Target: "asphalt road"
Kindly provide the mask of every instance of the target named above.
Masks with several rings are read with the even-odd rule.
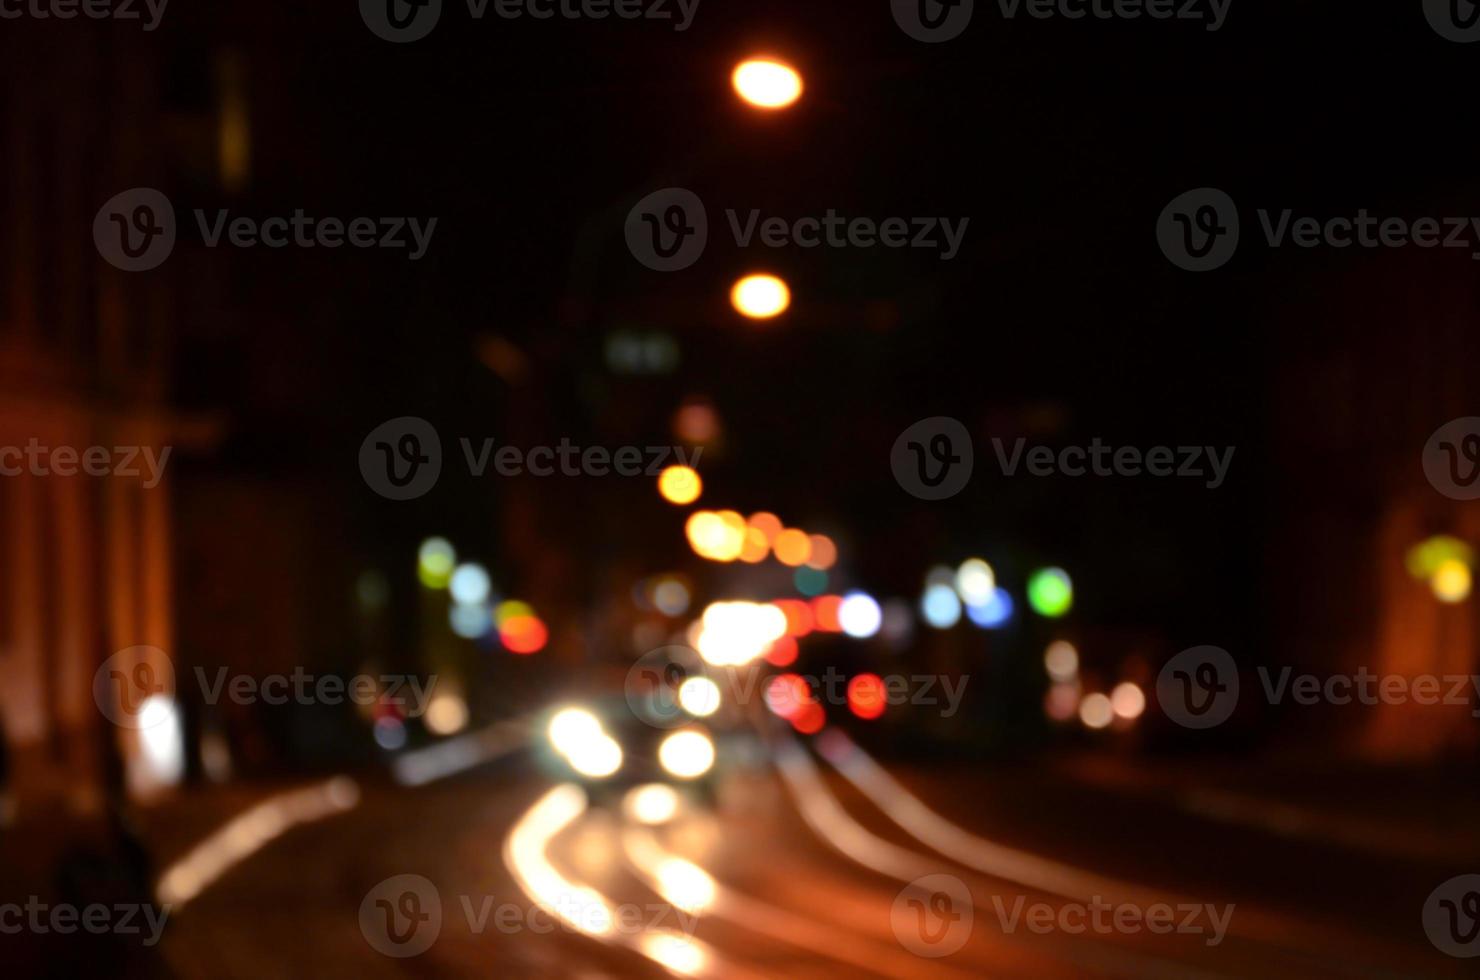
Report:
[[[850,743],[834,740],[808,750],[787,738],[771,746],[771,757],[728,775],[713,806],[688,805],[657,826],[590,802],[578,787],[553,780],[520,754],[417,788],[364,784],[355,807],[293,828],[232,869],[173,915],[159,952],[173,975],[223,977],[575,976],[1000,977],[1441,977],[1466,975],[1466,961],[1441,955],[1424,938],[1419,910],[1440,869],[1218,823],[1151,799],[1126,797],[1033,770],[920,774],[879,767]]]

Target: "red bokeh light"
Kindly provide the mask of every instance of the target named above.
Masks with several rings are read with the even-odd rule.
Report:
[[[526,655],[535,653],[544,648],[548,639],[548,631],[542,621],[535,617],[525,616],[517,616],[507,619],[500,628],[500,640],[504,647],[515,654]]]
[[[797,641],[792,636],[784,636],[772,643],[765,655],[765,659],[774,666],[785,667],[792,665],[797,659],[799,651]]]
[[[809,735],[815,734],[823,728],[826,720],[824,711],[820,704],[814,701],[808,701],[790,720],[793,726],[799,733]]]
[[[849,708],[857,717],[867,720],[872,720],[882,716],[886,706],[886,694],[884,682],[878,675],[868,673],[855,676],[849,681],[847,692]]]
[[[775,676],[768,682],[764,698],[769,709],[778,716],[789,719],[793,718],[808,705],[813,703],[810,686],[800,675],[789,673]]]

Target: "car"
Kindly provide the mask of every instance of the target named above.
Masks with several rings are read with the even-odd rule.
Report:
[[[547,761],[561,776],[583,785],[595,805],[617,805],[633,787],[664,782],[686,790],[704,802],[713,802],[719,761],[715,740],[706,726],[688,717],[642,710],[644,702],[639,697],[637,710],[626,695],[605,695],[590,699],[565,702],[551,709],[544,727],[548,748]]]

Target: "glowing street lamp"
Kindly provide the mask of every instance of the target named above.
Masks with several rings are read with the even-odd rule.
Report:
[[[736,67],[732,75],[733,87],[742,100],[754,107],[765,110],[779,110],[793,105],[801,96],[803,89],[802,77],[794,68],[784,62],[769,58],[759,57],[745,60]]]
[[[791,292],[786,283],[777,276],[766,274],[747,275],[735,283],[731,292],[732,306],[742,315],[752,319],[768,319],[778,316],[789,308],[791,301]]]

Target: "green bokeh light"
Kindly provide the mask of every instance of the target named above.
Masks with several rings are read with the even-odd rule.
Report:
[[[804,567],[800,567],[794,574],[794,584],[798,592],[809,597],[815,597],[826,591],[828,584],[828,576],[825,571]]]
[[[1027,594],[1030,605],[1037,614],[1048,618],[1060,618],[1069,611],[1073,602],[1073,586],[1069,575],[1061,568],[1046,568],[1034,572],[1028,580]]]

